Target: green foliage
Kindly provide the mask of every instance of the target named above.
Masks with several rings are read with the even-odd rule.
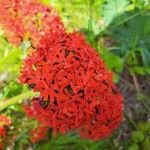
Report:
[[[139,150],[139,148],[137,144],[132,144],[129,148],[129,150]]]
[[[150,146],[150,138],[146,138],[144,142],[143,141],[142,146],[143,150],[149,150]]]
[[[108,140],[109,139],[105,140],[94,142],[87,140],[80,139],[77,134],[73,133],[65,135],[64,136],[60,135],[56,137],[52,137],[49,141],[44,144],[40,144],[40,143],[34,146],[34,149],[37,150],[49,150],[49,148],[53,149],[54,150],[61,150],[65,148],[67,150],[78,150],[76,149],[81,150],[87,150],[85,149],[95,150],[108,148]]]
[[[150,9],[150,1],[148,0],[131,0],[132,4],[131,3],[128,7],[129,10],[133,10],[137,8],[142,9]]]
[[[116,21],[118,21],[118,17],[114,18],[112,22],[110,24],[108,28],[108,30],[112,30],[110,32],[111,37],[116,40],[119,45],[119,46],[121,49],[121,54],[123,54],[128,50],[138,48],[142,49],[148,47],[150,43],[149,42],[148,37],[149,39],[150,27],[149,25],[150,21],[150,14],[147,12],[140,11],[136,11],[132,12],[126,12],[120,15],[122,16],[126,16],[127,17],[119,22]],[[119,17],[120,19],[120,16]]]
[[[113,78],[114,76],[114,81],[117,82],[119,81],[120,77],[119,75],[123,69],[124,64],[124,60],[122,59],[118,56],[106,50],[104,50],[103,54],[102,52],[102,57],[104,60],[104,61],[109,69],[113,71],[114,72],[113,76],[114,74]]]
[[[113,70],[117,72],[121,72],[123,68],[123,59],[122,59],[118,56],[110,52],[106,51],[105,50],[102,54],[104,60],[107,65],[107,67],[111,70]]]
[[[150,123],[148,122],[141,122],[143,123],[139,123],[139,128],[141,132],[148,134],[150,133]]]
[[[150,131],[150,123],[148,122],[142,122],[138,124],[138,126],[139,130],[135,131],[134,130],[131,134],[131,141],[132,139],[131,144],[129,147],[130,150],[137,150],[135,149],[139,150],[140,149],[145,150],[149,150],[150,144],[150,135],[149,137]]]
[[[140,142],[144,140],[144,134],[140,131],[133,131],[131,135],[133,137],[131,137],[134,142],[136,143]]]
[[[21,85],[17,82],[13,81],[9,83],[3,90],[3,91],[5,94],[4,98],[5,97],[6,97],[10,98],[17,95],[21,93],[23,89],[22,85]]]
[[[120,17],[116,19],[119,19],[117,20],[118,22],[123,19],[121,15],[123,13],[127,10],[128,0],[122,0],[120,3],[120,0],[106,0],[105,4],[103,5],[103,9],[102,13],[103,19],[105,26],[108,26],[113,20],[115,18],[119,16]]]
[[[89,1],[85,0],[71,0],[68,2],[65,1],[67,0],[61,0],[61,3],[60,0],[51,0],[51,4],[59,11],[63,21],[64,22],[66,27],[69,32],[73,30],[92,28],[90,27],[92,26],[96,26],[96,28],[97,28],[101,27],[97,24],[97,22],[100,18],[99,13],[100,15],[100,10],[98,9],[102,6],[100,5],[106,0],[93,0]],[[94,31],[94,32],[98,32],[99,31]],[[95,30],[95,27],[93,29]],[[81,12],[82,9],[82,14]]]
[[[13,73],[14,75],[14,76],[18,74],[19,73],[19,69],[21,62],[21,50],[19,48],[15,48],[15,47],[9,44],[8,43],[5,38],[1,35],[0,38],[0,59],[1,57],[0,62],[0,72],[6,72]]]
[[[130,71],[132,71],[142,75],[150,73],[150,52],[149,48],[150,44],[150,36],[149,38],[150,30],[150,25],[149,27],[150,21],[150,14],[147,12],[139,11],[135,11],[133,12],[125,12],[121,15],[118,17],[114,18],[108,27],[106,28],[108,32],[106,34],[112,38],[117,43],[117,47],[115,47],[112,49],[114,53],[120,56],[125,58],[126,63],[130,66]],[[120,19],[120,17],[125,19],[121,20]],[[118,20],[119,20],[121,21],[119,23]]]
[[[49,5],[51,0],[40,0],[41,2],[47,5]]]
[[[126,66],[131,73],[133,72],[137,75],[142,75],[148,78],[147,74],[150,74],[150,4],[149,0],[73,0],[40,0],[47,5],[52,4],[58,11],[68,31],[78,30],[85,33],[86,38],[96,49],[100,54],[109,69],[113,71],[114,75],[114,81],[119,83],[120,75],[125,67]],[[63,136],[59,135],[56,137],[48,136],[43,140],[33,145],[29,142],[29,131],[36,125],[35,121],[27,120],[24,116],[23,110],[20,104],[17,104],[3,111],[12,117],[13,121],[14,130],[12,130],[10,134],[14,133],[18,135],[14,143],[14,150],[25,149],[32,147],[36,150],[47,150],[51,149],[56,150],[61,150],[65,149],[72,150],[100,150],[98,149],[107,150],[125,149],[134,150],[149,150],[150,146],[150,123],[147,121],[137,122],[137,129],[135,132],[131,127],[131,137],[123,141],[119,140],[119,135],[118,133],[112,137],[105,140],[94,142],[87,140],[81,140],[74,132]],[[22,58],[26,56],[27,50],[31,44],[29,41],[23,41],[19,48],[17,48],[9,44],[3,35],[3,31],[0,29],[0,100],[11,98],[23,93],[24,91],[28,91],[27,87],[20,85],[17,81],[19,70],[22,60]],[[140,93],[136,94],[138,102],[149,101],[149,96]],[[101,37],[105,41],[108,36],[113,42],[109,45],[104,45],[101,41]],[[148,107],[147,111],[149,112],[149,105],[145,105]],[[115,146],[114,141],[117,141]]]

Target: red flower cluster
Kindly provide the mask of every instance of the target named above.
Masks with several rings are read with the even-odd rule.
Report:
[[[4,28],[6,37],[7,37],[9,41],[17,46],[25,39],[31,40],[32,46],[36,47],[38,43],[42,36],[46,33],[50,31],[64,30],[64,28],[63,24],[58,16],[58,15],[54,9],[50,7],[48,7],[42,4],[36,0],[10,0],[8,1],[4,0],[0,0],[0,24],[2,24]]]
[[[10,125],[11,123],[11,119],[9,118],[5,115],[0,115],[0,149],[2,149],[4,145],[3,145],[2,141],[6,138],[7,130],[6,132],[6,127]]]
[[[41,125],[39,125],[35,128],[31,130],[30,135],[31,135],[30,140],[33,142],[31,143],[35,143],[43,139],[45,136],[48,130],[48,127],[43,125],[42,123]]]
[[[33,98],[31,106],[25,106],[26,111],[28,115],[37,119],[42,123],[48,127],[53,129],[53,133],[61,132],[63,134],[70,131],[74,130],[79,132],[82,138],[86,138],[96,140],[103,138],[111,134],[113,130],[117,128],[120,123],[122,119],[122,97],[118,91],[113,83],[112,78],[112,74],[106,68],[103,62],[98,55],[95,50],[90,45],[85,42],[84,36],[77,33],[67,34],[63,32],[59,32],[55,33],[54,32],[43,37],[38,46],[37,51],[33,51],[24,61],[21,71],[20,82],[24,84],[27,83],[35,91],[41,92],[39,98]]]

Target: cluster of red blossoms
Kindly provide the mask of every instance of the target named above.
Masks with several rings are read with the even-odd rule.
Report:
[[[52,7],[48,7],[40,3],[39,1],[35,0],[10,0],[8,1],[4,0],[0,0],[0,24],[1,24],[5,31],[5,35],[10,43],[17,45],[15,46],[19,46],[23,40],[30,40],[33,47],[36,47],[40,39],[44,36],[46,32],[51,31],[56,31],[60,29],[64,31],[64,27],[62,22],[57,13]]]
[[[84,36],[75,32],[75,33],[68,34],[63,32],[59,32],[55,33],[54,32],[43,37],[38,46],[37,50],[32,52],[24,61],[21,71],[20,82],[24,84],[28,84],[36,93],[36,91],[40,92],[40,96],[36,98],[33,98],[31,106],[26,106],[25,108],[28,115],[35,118],[48,127],[53,129],[53,133],[61,132],[62,134],[66,133],[70,131],[75,131],[79,132],[81,137],[89,139],[96,140],[106,137],[111,134],[113,130],[117,128],[120,123],[122,119],[122,97],[118,91],[113,83],[112,78],[112,74],[106,68],[103,62],[99,56],[93,48],[85,41]]]
[[[6,127],[10,126],[11,122],[11,119],[5,115],[0,115],[0,149],[2,149],[4,145],[3,146],[3,141],[6,137],[7,131],[6,132]]]
[[[41,3],[35,0],[10,0],[8,1],[0,0],[0,22],[5,30],[5,34],[9,41],[19,46],[21,42],[26,39],[31,41],[32,45],[36,50],[31,51],[30,53],[24,61],[21,69],[20,82],[23,84],[28,84],[36,93],[36,91],[40,92],[40,96],[33,98],[31,104],[24,107],[29,116],[37,119],[42,125],[38,127],[38,133],[34,128],[31,132],[33,136],[31,140],[34,142],[38,140],[45,135],[48,129],[51,128],[54,134],[59,132],[63,134],[72,131],[78,132],[82,138],[96,140],[104,138],[110,135],[114,129],[118,127],[122,119],[122,97],[113,83],[112,78],[112,73],[108,71],[103,62],[97,53],[85,40],[84,36],[75,32],[68,34],[65,31],[64,26],[56,12],[53,8],[42,5]]]
[[[30,136],[31,134],[30,139],[32,143],[35,143],[41,140],[45,137],[48,130],[48,127],[43,124],[39,124],[38,126],[30,131]]]

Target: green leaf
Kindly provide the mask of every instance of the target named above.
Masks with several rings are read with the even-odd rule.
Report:
[[[141,75],[145,75],[145,69],[144,71],[143,67],[137,66],[133,66],[135,67],[131,67],[130,70],[131,70],[137,74]]]
[[[132,2],[131,6],[132,5],[133,5],[135,10],[135,8],[144,9],[148,9],[149,4],[149,0],[131,0]]]
[[[19,69],[21,62],[22,51],[20,49],[13,46],[8,43],[5,38],[1,35],[0,38],[0,73],[7,72],[12,73],[12,77],[16,77],[17,73],[18,75]]]
[[[106,51],[105,50],[102,54],[102,56],[104,60],[104,61],[109,69],[117,72],[121,72],[123,68],[123,63],[124,65],[123,59],[122,59],[118,56],[110,52]]]
[[[10,98],[19,94],[20,94],[23,88],[22,85],[17,82],[13,81],[11,82],[10,82],[8,86],[5,87],[10,89],[9,90],[5,96],[8,96],[6,97]]]
[[[135,72],[136,74],[143,75],[150,74],[150,68],[149,67],[135,66],[133,67],[131,67],[130,70],[131,71]]]
[[[127,53],[132,51],[136,54],[137,54],[137,50],[142,49],[141,54],[143,61],[144,59],[144,64],[148,65],[149,64],[149,60],[148,58],[149,54],[150,40],[150,13],[149,13],[145,11],[136,10],[132,12],[125,12],[120,16],[118,16],[112,20],[112,21],[109,25],[105,30],[110,32],[105,33],[106,35],[110,37],[117,43],[117,47],[121,47],[118,49],[113,49],[113,53],[114,52],[119,55],[124,57]],[[147,49],[143,51],[143,48]],[[120,18],[121,16],[122,20]],[[148,57],[147,55],[148,53]]]
[[[11,72],[18,73],[21,61],[21,50],[16,48],[13,48],[13,49],[9,51],[7,55],[1,59],[0,60],[0,72],[7,71]]]
[[[131,134],[131,136],[132,140],[136,143],[140,142],[144,140],[144,134],[140,131],[133,131]]]
[[[150,139],[147,137],[143,143],[143,150],[149,150],[150,148]]]
[[[119,16],[120,15],[124,12],[125,12],[127,7],[126,7],[128,4],[128,0],[122,0],[120,3],[120,0],[106,0],[105,5],[104,3],[102,14],[105,26],[109,25],[115,17]],[[122,18],[121,16],[119,19],[118,17],[118,21],[123,19]]]
[[[149,66],[150,68],[150,51],[148,49],[144,48],[142,48],[140,52],[141,52],[141,57],[142,55],[143,62],[145,66]]]
[[[150,132],[150,122],[144,122],[142,123],[141,123],[138,125],[141,132],[142,131],[143,133],[147,133]]]
[[[120,79],[120,75],[116,73],[113,73],[113,79],[114,83],[118,83]]]
[[[132,144],[129,148],[129,150],[139,150],[139,148],[137,144]]]

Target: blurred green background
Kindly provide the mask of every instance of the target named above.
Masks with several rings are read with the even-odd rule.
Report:
[[[110,137],[100,141],[94,142],[86,140],[81,140],[76,133],[70,133],[64,136],[60,135],[56,137],[52,137],[50,132],[48,133],[46,138],[35,144],[30,143],[29,138],[29,130],[35,126],[36,122],[32,120],[27,119],[22,109],[21,104],[14,105],[2,111],[12,118],[13,124],[10,128],[10,132],[8,133],[7,148],[18,150],[29,150],[33,149],[38,150],[150,150],[150,1],[148,0],[40,0],[47,5],[51,4],[53,6],[57,9],[69,33],[70,32],[75,30],[85,33],[87,40],[96,49],[107,65],[109,69],[113,71],[114,75],[114,81],[120,89],[124,97],[124,117],[123,122],[118,130]],[[0,30],[0,100],[4,99],[8,99],[18,95],[19,94],[29,90],[26,86],[20,85],[17,80],[21,63],[27,52],[29,46],[29,42],[23,42],[19,48],[16,48],[8,43],[3,34],[2,28]],[[14,139],[11,137],[16,136]]]

